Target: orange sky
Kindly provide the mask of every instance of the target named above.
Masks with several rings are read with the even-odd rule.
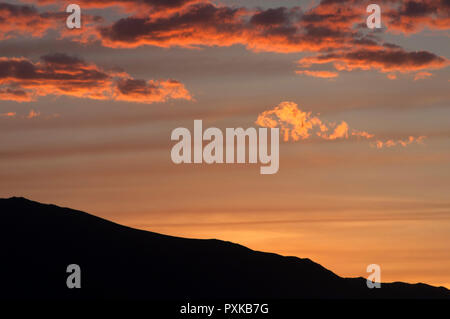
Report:
[[[357,25],[366,21],[365,3],[348,0],[338,15],[339,5],[324,1],[169,1],[162,5],[157,1],[80,1],[86,23],[82,29],[74,32],[65,28],[61,5],[55,0],[0,1],[0,32],[0,197],[19,196],[78,209],[130,226],[173,235],[198,238],[216,238],[236,242],[258,250],[309,258],[344,277],[366,276],[367,264],[380,264],[383,281],[423,282],[450,287],[450,142],[449,11],[444,1],[422,1],[419,8],[406,1],[381,1],[384,29],[374,32]],[[280,170],[274,175],[259,175],[259,164],[175,165],[170,159],[171,131],[179,126],[192,129],[195,118],[203,120],[203,127],[280,127]]]

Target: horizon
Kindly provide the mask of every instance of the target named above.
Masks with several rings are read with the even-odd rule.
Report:
[[[122,224],[116,221],[98,216],[95,213],[81,210],[74,207],[68,207],[56,205],[57,207],[62,208],[66,208],[87,214],[94,217],[98,217],[108,222],[112,222],[118,225],[130,227],[133,229],[136,229],[171,237],[183,238],[188,239],[213,240],[217,240],[231,243],[241,245],[254,251],[258,251],[268,253],[274,253],[286,257],[295,257],[303,259],[308,259],[322,266],[328,270],[341,277],[350,278],[365,278],[368,276],[344,276],[338,273],[331,268],[326,265],[324,265],[311,258],[307,256],[285,255],[281,253],[267,250],[258,250],[243,244],[243,243],[231,240],[226,240],[222,238],[214,237],[209,238],[205,237],[203,238],[175,235],[168,233],[164,233],[155,231],[150,228],[146,227],[141,228],[137,226]],[[21,196],[13,196],[8,198],[0,198],[0,200],[6,200],[17,199],[24,200],[39,204],[46,205],[55,205],[53,202],[45,203],[37,201]],[[428,282],[423,282],[419,281],[417,282],[407,282],[410,284],[417,284],[424,283],[422,284],[433,285]],[[404,282],[399,280],[389,281],[382,280],[381,283],[389,283]],[[448,288],[450,291],[450,287],[445,285],[436,285],[434,286]]]
[[[51,203],[43,203],[31,200],[27,198],[18,196],[15,196],[7,198],[0,198],[0,200],[22,200],[33,203],[41,205],[50,206],[55,206],[62,209],[68,209],[76,213],[83,213],[95,218],[99,218],[104,221],[115,224],[115,225],[129,227],[100,217],[88,212],[81,211],[74,208],[68,207],[62,207],[55,205]],[[219,238],[193,238],[174,236],[167,234],[159,233],[148,230],[130,227],[129,229],[139,230],[143,230],[149,233],[171,237],[183,239],[209,240],[217,240],[222,242],[243,246],[239,243],[230,241],[225,241]],[[323,267],[324,266],[319,264],[307,257],[292,256],[288,256],[280,255],[282,257],[296,257],[302,260],[307,260],[311,261],[316,264]],[[274,254],[273,252],[267,251],[262,251],[254,250],[248,247],[244,246],[243,247],[251,250],[251,251],[267,253]],[[400,281],[390,282],[382,281],[378,283],[387,284],[397,283]],[[416,283],[407,283],[410,284],[424,284],[429,285],[428,283],[422,282],[418,282]],[[333,272],[332,273],[337,275],[333,270],[328,268],[324,267],[327,271]],[[443,288],[450,289],[448,287],[442,286],[438,286]],[[89,226],[87,223],[83,226]],[[356,277],[359,278],[366,279],[363,277]],[[351,278],[357,278],[355,277],[348,277]]]

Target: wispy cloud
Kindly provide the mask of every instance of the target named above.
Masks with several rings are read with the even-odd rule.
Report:
[[[422,80],[429,78],[433,75],[432,73],[428,72],[420,72],[416,74],[414,78],[415,81]]]
[[[365,70],[378,70],[384,73],[395,72],[407,73],[427,69],[437,69],[445,67],[450,63],[447,59],[426,51],[408,52],[402,49],[385,49],[363,49],[346,52],[335,52],[302,58],[298,62],[300,67],[310,67],[314,65],[320,65],[332,63],[336,69],[340,71]],[[391,77],[396,76],[391,73]]]
[[[296,73],[298,74],[302,74],[313,77],[320,78],[330,79],[338,77],[340,75],[336,72],[322,71],[301,70],[297,70]]]
[[[38,117],[40,116],[40,112],[36,112],[36,111],[32,109],[32,111],[31,109],[27,116],[28,119],[32,119],[33,118]]]
[[[8,112],[4,113],[0,113],[0,117],[4,117],[8,118],[17,116],[16,115],[16,112]]]
[[[419,144],[423,144],[423,140],[427,137],[425,136],[418,136],[420,137],[409,136],[408,139],[402,139],[396,140],[390,139],[385,141],[379,140],[378,140],[372,144],[374,146],[379,149],[385,148],[389,148],[397,146],[401,146],[405,147],[411,144],[415,143]]]
[[[356,136],[368,139],[371,139],[375,137],[375,135],[373,134],[367,133],[369,132],[359,131],[353,131],[352,134],[352,136]]]

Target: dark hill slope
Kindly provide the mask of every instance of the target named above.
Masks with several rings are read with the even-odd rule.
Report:
[[[1,264],[2,277],[1,298],[121,298],[186,300],[190,298],[325,298],[450,298],[450,290],[421,284],[409,284],[401,283],[383,284],[381,289],[368,289],[364,278],[344,279],[310,260],[254,251],[233,243],[216,240],[202,240],[178,238],[130,228],[75,210],[37,203],[23,198],[0,199],[0,209],[2,253]],[[78,264],[81,268],[82,289],[68,289],[66,285],[66,267],[70,264]]]

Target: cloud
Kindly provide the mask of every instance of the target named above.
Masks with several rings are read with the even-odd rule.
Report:
[[[402,1],[397,1],[397,3],[390,1],[391,7],[386,10],[385,15],[387,19],[386,23],[388,30],[392,30],[405,33],[415,33],[421,31],[426,27],[430,29],[439,30],[445,30],[449,29],[450,23],[450,4],[448,0],[423,0],[419,1],[409,0],[404,0]]]
[[[58,19],[63,23],[62,16],[55,13],[39,13],[35,7],[26,5],[18,5],[6,3],[0,3],[0,40],[4,40],[16,36],[24,36],[24,35],[36,37],[42,37],[50,28],[56,28]]]
[[[396,80],[397,79],[397,75],[394,73],[389,74],[387,75],[388,79],[392,80]]]
[[[0,88],[0,100],[12,100],[18,102],[28,102],[32,101],[32,98],[29,93],[24,90],[20,89],[8,88]]]
[[[425,28],[440,30],[448,29],[450,24],[450,6],[447,0],[380,0],[376,3],[382,7],[382,20],[388,32],[399,32],[407,34],[418,32]],[[365,0],[322,0],[316,5],[311,7],[298,18],[296,22],[304,26],[310,24],[323,27],[334,26],[341,29],[350,29],[364,23],[367,15],[364,9],[373,1]],[[211,5],[220,7],[209,0],[78,0],[77,4],[89,9],[97,8],[99,9],[111,7],[121,8],[126,13],[133,13],[137,16],[156,17],[166,17],[176,13],[192,9],[192,5]],[[282,8],[270,8],[266,10],[247,10],[246,18],[256,25],[266,25],[278,26],[286,23],[286,12],[290,9]],[[50,4],[61,5],[61,0],[23,0],[38,5],[46,5]],[[222,5],[221,8],[233,8]]]
[[[122,18],[111,25],[100,28],[100,37],[105,45],[113,47],[134,47],[144,45],[150,45],[166,47],[175,46],[189,47],[200,46],[227,46],[240,43],[251,50],[260,51],[289,52],[316,51],[335,48],[348,49],[352,46],[373,47],[380,47],[381,45],[375,36],[365,36],[361,29],[365,27],[366,12],[360,8],[365,8],[361,1],[347,1],[322,1],[316,6],[305,11],[298,7],[283,7],[264,9],[249,9],[245,7],[234,7],[214,4],[208,1],[185,2],[179,11],[156,15],[152,12],[146,15],[141,14]],[[448,4],[445,0],[438,4],[436,0],[425,1],[420,8],[414,8],[414,1],[401,1],[401,6],[391,0],[382,1],[387,23],[397,30],[407,33],[412,29],[405,26],[412,21],[402,21],[399,17],[407,17],[415,21],[415,25],[422,25],[423,20],[432,21],[428,25],[448,29],[450,24],[445,22],[448,17]],[[422,7],[426,12],[419,13]]]
[[[383,32],[370,32],[365,25],[367,14],[364,9],[371,1],[349,0],[322,0],[316,5],[303,10],[300,6],[262,9],[262,8],[251,9],[243,6],[230,6],[206,0],[80,0],[79,4],[87,8],[103,8],[115,6],[124,9],[127,15],[112,23],[104,24],[102,19],[89,16],[88,23],[83,22],[83,30],[67,30],[61,20],[59,31],[61,35],[83,43],[99,42],[104,46],[114,48],[134,48],[142,46],[179,47],[194,49],[202,47],[242,45],[249,50],[257,52],[261,51],[282,53],[303,52],[315,53],[316,55],[301,59],[298,74],[322,78],[337,78],[339,73],[331,71],[316,71],[309,68],[315,64],[333,63],[337,71],[374,70],[389,73],[388,78],[393,80],[397,71],[403,73],[448,67],[448,60],[427,51],[407,51],[394,43],[384,43],[380,38]],[[424,0],[419,2],[411,0],[380,0],[384,26],[383,31],[407,34],[418,32],[425,27],[441,30],[450,28],[450,7],[447,0]],[[22,33],[39,36],[53,26],[53,19],[46,19],[48,14],[40,14],[33,7],[21,6],[28,8],[19,16],[26,16],[28,20],[38,19],[37,27],[28,32]],[[61,4],[55,0],[28,0],[36,4]],[[28,30],[33,23],[26,22],[23,28],[15,26],[17,30]]]
[[[326,123],[316,116],[312,116],[312,112],[305,112],[299,109],[297,103],[287,101],[281,103],[271,110],[265,111],[260,114],[256,120],[256,124],[263,127],[268,127],[272,128],[280,126],[284,141],[296,141],[308,139],[314,134],[324,139],[331,140],[348,137],[348,127],[347,123],[343,122],[337,126],[331,134],[326,133],[335,125],[332,123]]]
[[[382,22],[385,28],[388,32],[392,32],[409,34],[418,32],[422,30],[426,27],[430,29],[439,30],[445,30],[449,29],[450,23],[450,4],[448,0],[378,0],[376,3],[380,5],[382,12]],[[362,8],[366,8],[368,4],[373,3],[373,1],[367,0],[322,0],[316,8],[321,11],[327,10],[330,11],[342,8],[344,11],[357,13]]]
[[[0,58],[0,100],[11,100],[21,102],[32,101],[39,97],[51,95],[60,96],[68,96],[100,100],[117,100],[144,103],[164,102],[170,99],[181,99],[190,100],[191,96],[182,83],[174,80],[152,80],[148,81],[136,79],[124,72],[106,71],[94,64],[88,63],[81,59],[63,54],[53,54],[40,57],[40,61],[34,62],[25,58]]]
[[[244,9],[225,7],[220,7],[207,3],[190,5],[186,10],[168,16],[153,18],[155,17],[144,17],[134,16],[120,19],[110,26],[100,28],[100,37],[104,45],[112,47],[135,47],[145,45],[150,45],[164,47],[178,46],[187,47],[192,47],[200,45],[216,46],[229,46],[235,44],[246,42],[247,35],[243,33],[243,23],[240,19]]]
[[[55,113],[43,116],[40,115],[42,114],[38,111],[33,110],[35,109],[31,109],[28,113],[20,116],[18,116],[16,112],[14,112],[0,113],[0,117],[9,118],[15,118],[28,119],[33,119],[39,117],[40,117],[47,120],[56,118],[60,117],[60,114]],[[45,123],[46,126],[49,123]]]
[[[389,148],[397,146],[401,146],[405,147],[411,144],[415,143],[419,144],[423,144],[423,140],[427,137],[425,136],[418,136],[420,137],[409,136],[408,139],[401,139],[397,140],[389,139],[385,141],[379,140],[378,140],[371,145],[379,149],[385,148]]]
[[[68,15],[65,10],[57,11],[39,11],[36,7],[28,5],[4,3],[0,1],[0,40],[4,40],[21,36],[40,38],[44,36],[51,30],[55,30],[60,33],[61,37],[69,37],[80,42],[88,42],[96,39],[96,28],[104,21],[103,18],[97,15],[92,15],[82,12],[82,29],[78,30],[69,30],[66,26],[66,20]]]
[[[80,0],[76,2],[84,8],[97,8],[118,7],[133,15],[122,18],[108,26],[101,26],[97,35],[104,45],[112,47],[135,47],[143,45],[150,45],[166,47],[173,46],[191,47],[196,46],[228,46],[234,44],[241,44],[252,50],[260,50],[278,52],[318,51],[329,48],[348,48],[352,45],[375,46],[380,45],[375,37],[365,36],[361,31],[365,26],[367,15],[364,9],[371,1],[351,0],[333,1],[323,0],[318,4],[305,10],[298,6],[261,9],[255,9],[217,4],[209,0]],[[382,5],[383,21],[388,31],[401,32],[406,34],[422,30],[424,26],[434,29],[450,29],[450,7],[447,0],[424,0],[419,2],[410,0],[380,0],[378,4]],[[58,0],[26,0],[39,5],[49,4],[62,5]],[[35,16],[40,16],[33,7],[21,6],[33,11]]]
[[[8,117],[6,118],[14,117],[16,116],[16,112],[8,112],[4,113],[0,113],[0,117]]]
[[[151,81],[137,80],[130,78],[124,78],[117,81],[116,94],[116,100],[137,102],[140,103],[146,103],[163,102],[169,97],[173,99],[183,99],[190,100],[191,98],[190,94],[185,88],[183,84],[176,80],[160,81],[161,82],[150,80]]]
[[[260,126],[272,128],[279,127],[285,142],[294,141],[306,140],[314,137],[329,141],[340,139],[348,139],[352,137],[359,139],[372,140],[376,136],[367,132],[354,129],[350,131],[348,123],[343,121],[339,124],[327,122],[321,119],[317,116],[313,116],[311,112],[306,112],[299,109],[297,103],[286,101],[280,103],[272,109],[262,112],[258,117],[255,123]],[[386,147],[393,147],[399,145],[405,147],[413,143],[422,143],[426,136],[415,137],[411,136],[406,140],[397,140],[389,139],[385,141],[379,139],[370,144],[379,149]]]
[[[352,34],[346,31],[342,33],[338,28],[322,24],[315,26],[313,21],[302,20],[303,13],[300,7],[286,8],[252,9],[214,4],[206,0],[81,0],[77,2],[84,8],[103,8],[113,6],[119,6],[135,12],[132,16],[122,18],[108,26],[102,25],[103,20],[98,17],[86,16],[93,25],[87,25],[83,15],[83,30],[68,30],[64,27],[67,14],[65,12],[39,13],[35,7],[20,5],[7,5],[10,11],[24,11],[20,18],[10,19],[5,17],[4,21],[12,21],[12,30],[20,30],[21,34],[41,36],[50,28],[57,28],[62,35],[83,42],[99,40],[106,46],[132,48],[144,45],[165,47],[178,46],[185,47],[208,46],[229,46],[235,44],[241,44],[254,51],[290,52],[298,52],[310,50],[316,51],[326,47],[339,46],[347,42],[353,42]],[[29,2],[41,5],[46,4],[62,4],[55,0],[29,0]],[[21,19],[25,19],[23,27],[19,26]]]
[[[305,11],[298,7],[287,8],[283,7],[251,10],[244,7],[233,7],[218,5],[205,1],[186,5],[183,9],[170,14],[159,16],[149,16],[137,15],[123,18],[108,26],[103,26],[98,29],[98,36],[104,46],[116,48],[133,48],[145,45],[168,47],[178,46],[188,48],[196,48],[204,46],[220,46],[243,45],[249,50],[283,53],[300,52],[319,52],[318,55],[304,58],[299,61],[302,67],[296,73],[319,78],[336,78],[340,74],[329,71],[316,71],[308,69],[315,64],[333,63],[337,71],[374,70],[391,73],[390,80],[395,76],[393,72],[410,72],[420,70],[445,68],[448,64],[448,59],[427,51],[407,51],[395,44],[382,42],[377,34],[367,32],[365,25],[366,13],[361,9],[361,2],[345,1],[348,5],[335,1],[323,1],[317,6]],[[403,12],[402,8],[386,0],[386,8]]]
[[[202,46],[229,46],[237,44],[243,45],[253,51],[263,51],[287,53],[291,52],[318,51],[323,49],[336,47],[338,48],[351,45],[367,45],[367,42],[357,42],[356,33],[348,29],[343,29],[331,22],[326,24],[315,21],[304,20],[305,15],[300,7],[260,9],[251,10],[244,7],[232,7],[213,4],[205,1],[191,4],[172,14],[161,16],[148,16],[139,15],[123,18],[110,25],[99,28],[99,36],[104,46],[119,48],[132,48],[144,45],[167,47],[177,46],[191,48]]]
[[[182,8],[190,3],[196,2],[200,2],[202,0],[77,0],[76,3],[84,8],[90,8],[88,9],[98,8],[119,7],[124,9],[130,12],[138,12],[142,10],[148,9],[155,12],[168,11]],[[28,2],[43,5],[55,4],[60,5],[62,1],[56,0],[23,0]]]
[[[420,72],[416,74],[414,78],[415,81],[422,80],[426,79],[432,76],[433,74],[429,72]]]
[[[356,136],[368,139],[371,139],[376,136],[373,134],[367,133],[369,132],[361,131],[353,130],[352,135],[352,136]]]
[[[302,74],[313,77],[329,79],[338,77],[340,75],[336,72],[322,71],[301,70],[297,70],[296,73],[298,74]]]
[[[321,132],[318,132],[317,135],[327,140],[333,140],[341,138],[348,138],[348,132],[349,128],[347,123],[343,121],[335,128],[333,133],[329,135],[326,134]]]
[[[37,117],[41,116],[40,115],[40,112],[37,112],[32,109],[32,111],[31,109],[27,116],[27,119],[31,119]]]
[[[327,53],[303,58],[297,62],[302,67],[310,67],[313,65],[319,65],[332,63],[337,70],[342,71],[351,71],[356,69],[363,70],[378,70],[383,73],[394,72],[408,73],[425,69],[437,69],[445,67],[450,63],[447,59],[426,51],[417,51],[409,52],[402,49],[388,49],[361,49],[345,52],[337,52]]]

